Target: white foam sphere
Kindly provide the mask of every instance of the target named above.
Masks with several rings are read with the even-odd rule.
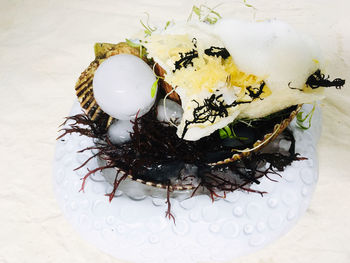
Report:
[[[183,110],[181,106],[177,103],[171,100],[167,99],[164,100],[160,100],[157,106],[157,119],[162,122],[167,122],[167,123],[171,122],[176,125],[179,125],[182,118],[183,112]]]
[[[130,140],[130,133],[133,132],[133,125],[130,120],[117,120],[112,123],[108,129],[107,135],[111,142],[118,145],[122,144]]]
[[[157,80],[151,68],[141,59],[133,55],[125,54],[120,54],[111,57],[104,61],[96,70],[93,80],[93,90],[96,101],[103,111],[116,119],[125,120],[129,120],[134,118],[138,112],[138,118],[148,112],[155,102],[156,94],[152,97],[151,93],[152,85]]]

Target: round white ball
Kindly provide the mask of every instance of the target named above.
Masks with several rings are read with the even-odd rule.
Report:
[[[93,88],[94,96],[98,104],[104,112],[117,119],[128,120],[135,118],[135,117],[138,112],[138,118],[148,112],[155,102],[156,95],[152,98],[151,93],[152,85],[157,80],[151,68],[141,59],[133,55],[125,54],[120,54],[111,57],[104,61],[98,68],[95,73],[93,81]]]
[[[122,144],[130,140],[130,133],[133,132],[133,125],[130,120],[116,120],[118,121],[114,121],[108,129],[108,136],[111,142],[118,145]]]
[[[176,125],[179,125],[181,121],[183,113],[183,110],[181,106],[177,103],[169,99],[165,99],[165,102],[164,100],[160,100],[157,106],[157,119],[162,122],[166,122],[168,123],[170,122]]]

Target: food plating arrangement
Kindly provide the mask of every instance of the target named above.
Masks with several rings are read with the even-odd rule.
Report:
[[[83,174],[80,189],[82,193],[96,173],[101,173],[112,187],[106,198],[111,202],[118,198],[119,187],[130,182],[142,184],[147,188],[146,194],[151,196],[154,191],[163,191],[166,221],[176,227],[178,214],[172,211],[172,201],[183,195],[185,200],[204,195],[210,197],[214,206],[217,200],[225,199],[229,193],[238,192],[265,197],[269,190],[255,188],[264,177],[278,186],[279,182],[271,178],[272,174],[283,179],[283,173],[291,164],[308,161],[309,157],[296,151],[297,138],[289,126],[294,119],[296,129],[303,131],[311,128],[311,120],[319,101],[324,98],[324,89],[331,87],[338,89],[344,86],[345,80],[338,78],[332,79],[326,74],[322,55],[318,46],[308,37],[298,32],[286,23],[276,20],[249,22],[223,17],[213,9],[203,6],[194,6],[188,21],[182,22],[166,21],[163,26],[155,27],[143,22],[144,30],[121,43],[95,43],[95,58],[80,76],[75,86],[75,90],[81,109],[81,113],[67,117],[57,141],[63,142],[73,133],[93,139],[93,145],[80,149],[80,153],[90,153],[89,157],[78,165],[75,170],[83,170],[93,160],[97,161],[98,167],[88,170]],[[286,147],[277,147],[272,144],[276,138],[283,141]],[[313,104],[306,113],[303,104]],[[129,194],[132,198],[133,187],[129,187]]]

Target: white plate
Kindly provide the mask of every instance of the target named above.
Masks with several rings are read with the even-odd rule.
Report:
[[[103,251],[121,260],[132,262],[180,262],[184,263],[204,261],[227,261],[262,248],[280,237],[293,227],[308,206],[318,178],[318,164],[316,146],[321,131],[321,112],[317,106],[313,119],[312,126],[307,132],[296,128],[294,121],[290,124],[296,140],[296,152],[309,159],[304,161],[296,161],[283,172],[281,178],[276,175],[268,175],[279,182],[274,182],[266,178],[262,178],[259,185],[254,185],[252,188],[269,192],[262,197],[258,194],[239,191],[227,194],[227,199],[219,199],[213,203],[207,195],[201,195],[188,199],[171,198],[172,211],[176,219],[176,224],[165,217],[166,205],[164,195],[158,191],[147,190],[149,194],[145,194],[145,189],[137,187],[140,183],[136,183],[135,193],[131,196],[121,190],[117,191],[116,196],[110,204],[105,194],[111,192],[112,186],[98,173],[88,179],[86,183],[85,192],[79,192],[82,183],[81,178],[91,169],[97,167],[97,162],[94,158],[83,168],[75,172],[73,169],[79,166],[92,154],[91,152],[77,153],[77,151],[93,144],[92,140],[79,135],[69,135],[57,142],[54,165],[54,187],[57,199],[65,215],[79,233],[87,240]],[[82,112],[76,101],[71,112],[71,115]],[[309,112],[311,105],[304,105],[303,110]],[[285,143],[279,141],[281,148]]]

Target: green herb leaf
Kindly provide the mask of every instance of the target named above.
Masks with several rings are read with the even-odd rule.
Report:
[[[174,21],[167,21],[164,29],[165,30],[172,24],[174,24]]]
[[[125,41],[128,45],[132,47],[139,48],[140,50],[140,58],[142,59],[146,52],[145,53],[145,49],[142,44],[139,44],[132,41],[128,39],[125,39]]]
[[[153,84],[151,90],[151,96],[153,99],[155,95],[158,87],[158,83],[159,79],[158,77],[155,82]]]
[[[198,7],[194,5],[193,7],[193,11],[196,15],[200,16],[201,15],[200,12],[201,14],[201,9]]]
[[[140,44],[136,43],[128,39],[125,39],[126,42],[129,46],[138,48],[142,45]]]
[[[296,122],[297,126],[302,129],[305,130],[309,129],[311,126],[311,122],[316,106],[316,104],[314,104],[312,109],[304,118],[303,115],[304,112],[301,111],[297,114],[296,119],[297,119]],[[307,126],[303,124],[306,120],[308,123],[308,125]]]
[[[199,7],[194,5],[190,14],[187,21],[189,21],[192,19],[192,15],[194,14],[198,16],[199,21],[204,22],[211,24],[215,24],[218,20],[222,18],[220,14],[214,10],[217,6],[213,8],[208,7],[204,5],[200,5]]]
[[[232,132],[230,127],[229,126],[225,126],[225,127],[219,130],[219,134],[221,139],[229,138],[233,138],[232,136]]]
[[[243,0],[244,5],[250,8],[252,8],[256,10],[256,8],[252,5],[247,3],[247,0]]]
[[[148,13],[144,13],[147,15],[147,19],[146,24],[141,20],[140,21],[141,24],[144,28],[145,37],[150,36],[153,32],[157,30],[157,28],[156,27],[152,28],[149,24],[149,15]]]
[[[229,138],[233,139],[242,140],[247,140],[249,139],[245,137],[241,137],[237,136],[232,127],[229,126],[231,125],[228,125],[223,128],[219,130],[219,135],[221,139]]]

